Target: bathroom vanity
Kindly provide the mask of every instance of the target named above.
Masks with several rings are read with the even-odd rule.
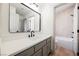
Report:
[[[44,35],[40,35],[42,36],[32,38],[20,39],[14,40],[3,42],[2,46],[3,44],[2,51],[1,55],[10,56],[46,56],[50,53],[51,49],[51,39],[52,39],[51,35],[46,35],[48,36]]]
[[[51,37],[47,38],[48,39],[41,41],[43,42],[40,42],[29,48],[24,50],[25,51],[22,51],[16,54],[15,56],[46,56],[50,53],[51,49]]]

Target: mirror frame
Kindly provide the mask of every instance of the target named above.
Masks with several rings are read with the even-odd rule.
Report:
[[[22,5],[28,8],[34,12],[40,15],[38,16],[40,17],[39,20],[39,31],[34,31],[37,32],[41,32],[41,13],[38,12],[28,6],[23,3],[19,3]],[[9,5],[9,25],[8,29],[9,27],[9,32],[12,33],[30,33],[28,32],[11,32],[10,29],[10,2]]]

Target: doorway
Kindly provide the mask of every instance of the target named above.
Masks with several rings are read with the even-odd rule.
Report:
[[[66,3],[62,4],[58,6],[55,7],[55,40],[54,51],[54,55],[57,56],[74,56],[75,54],[75,50],[77,49],[74,49],[78,47],[76,46],[75,48],[75,44],[77,44],[77,42],[75,42],[77,39],[77,31],[76,33],[77,29],[77,25],[76,24],[75,25],[76,21],[73,21],[76,19],[77,21],[77,15],[75,14],[78,14],[74,11],[77,11],[76,6],[77,8],[76,4],[72,3]]]

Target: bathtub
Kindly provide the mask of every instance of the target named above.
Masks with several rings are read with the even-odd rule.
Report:
[[[73,38],[61,37],[57,37],[59,36],[55,37],[55,43],[58,43],[56,44],[64,48],[71,50],[73,50]]]

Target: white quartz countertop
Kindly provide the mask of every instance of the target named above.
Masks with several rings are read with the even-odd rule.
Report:
[[[35,37],[27,39],[20,39],[8,41],[3,43],[2,45],[3,47],[2,48],[3,50],[2,53],[3,51],[2,55],[6,55],[6,56],[10,55],[14,55],[24,50],[29,48],[38,43],[46,39],[47,38],[52,37],[49,35],[47,36],[43,36],[35,38],[37,37]]]

